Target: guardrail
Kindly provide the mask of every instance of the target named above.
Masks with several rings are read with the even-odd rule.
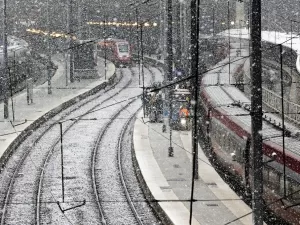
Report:
[[[282,113],[282,100],[281,95],[277,94],[274,92],[264,87],[262,89],[263,102],[264,106],[273,111],[278,113]],[[297,125],[300,125],[300,105],[290,101],[284,99],[284,114],[285,118],[294,123]],[[250,79],[249,68],[246,68],[249,63],[247,64],[246,62],[244,69],[244,83],[250,83]],[[246,85],[245,88],[245,93],[248,97],[252,95],[251,94],[250,85]]]
[[[281,96],[265,88],[263,88],[262,91],[263,99],[263,103],[269,108],[275,111],[275,112],[282,113],[282,100]],[[284,100],[284,117],[295,123],[298,125],[300,125],[300,105],[296,104],[285,99]]]

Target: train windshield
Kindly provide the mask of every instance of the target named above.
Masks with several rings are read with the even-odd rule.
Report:
[[[118,44],[119,53],[120,52],[122,53],[129,52],[129,48],[128,44],[124,43],[120,43],[122,44]]]

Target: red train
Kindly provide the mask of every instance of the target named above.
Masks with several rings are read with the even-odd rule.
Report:
[[[132,61],[132,57],[131,50],[129,42],[125,40],[108,38],[97,43],[97,50],[99,55],[104,58],[105,57],[110,61],[116,65],[118,67],[123,66],[127,66],[131,65]]]
[[[199,114],[201,131],[206,140],[206,151],[222,169],[230,173],[246,190],[251,189],[252,185],[251,156],[251,131],[250,100],[239,90],[235,87],[223,83],[228,77],[228,72],[222,72],[222,68],[213,70],[205,75],[202,81],[201,94],[201,116]],[[274,122],[275,117],[269,117],[264,115],[263,130],[262,129],[263,142],[264,166],[263,170],[264,198],[265,205],[277,216],[288,223],[293,224],[299,224],[300,217],[300,141],[294,131],[285,130],[285,177],[283,173],[284,166],[282,129],[279,124],[280,121]],[[284,183],[286,188],[286,193],[284,193]]]

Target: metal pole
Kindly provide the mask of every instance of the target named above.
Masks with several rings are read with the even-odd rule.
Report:
[[[68,32],[70,36],[70,68],[69,66],[70,72],[70,82],[73,83],[74,81],[74,42],[73,38],[74,32],[74,23],[73,6],[73,1],[75,0],[69,0],[69,32]]]
[[[240,26],[239,31],[240,29],[239,33],[240,45],[240,50],[242,53],[242,28],[241,24],[242,20],[239,21],[239,28]]]
[[[82,26],[81,7],[82,7],[81,4],[81,0],[77,0],[77,22],[78,20],[77,25],[78,32],[77,34],[79,39],[82,39],[82,32],[81,28]]]
[[[263,162],[262,141],[262,137],[261,133],[262,127],[262,80],[261,76],[262,72],[261,57],[262,56],[261,49],[261,0],[252,0],[252,7],[251,30],[251,37],[252,55],[251,53],[252,62],[251,81],[252,85],[251,106],[252,106],[251,113],[252,137],[252,162],[253,184],[252,191],[253,189],[252,197],[253,219],[253,225],[263,225],[264,204],[263,201]]]
[[[285,131],[284,114],[284,94],[283,77],[283,53],[282,44],[280,44],[280,65],[281,83],[281,98],[282,116],[282,135],[283,153],[283,173],[284,183],[283,181],[284,186],[283,191],[284,189],[284,196],[286,196],[286,163],[285,146]]]
[[[160,28],[160,37],[159,41],[160,39],[159,48],[159,53],[162,60],[162,56],[164,41],[164,12],[163,1],[165,0],[161,0],[159,1],[160,17],[160,24],[159,22]]]
[[[65,70],[66,82],[66,86],[68,86],[68,57],[69,51],[68,49],[65,53]],[[69,9],[67,6],[66,10],[67,8],[66,13],[66,29],[68,33],[70,31],[69,16]],[[70,46],[70,43],[68,39],[66,40],[67,48],[71,47]],[[71,35],[70,33],[69,35]]]
[[[173,36],[172,27],[172,0],[167,0],[167,72],[168,80],[170,83],[173,79],[172,75],[173,71],[173,39],[172,34]],[[170,145],[168,149],[168,154],[170,157],[174,156],[173,148],[171,144],[172,144],[172,128],[171,124],[172,114],[171,116],[172,110],[172,102],[171,87],[169,90],[169,119],[170,139]]]
[[[138,56],[139,74],[139,85],[140,87],[140,83],[141,69],[140,54],[139,34],[139,18],[138,9],[136,6],[136,16],[137,32],[137,44]]]
[[[291,56],[290,57],[290,72],[292,77],[293,73],[292,64],[293,54],[293,48],[292,50],[293,46],[293,41],[292,30],[293,26],[293,22],[291,19],[291,48],[290,52]]]
[[[215,9],[213,6],[213,36],[215,36]]]
[[[61,151],[61,168],[62,184],[62,202],[64,202],[64,168],[63,153],[63,135],[62,122],[59,122],[60,128],[60,135]]]
[[[48,94],[52,94],[51,83],[51,54],[50,37],[50,26],[49,9],[49,0],[47,0],[47,30],[48,30],[47,33],[47,55],[48,57],[47,68],[48,78],[47,76],[48,84]]]
[[[105,45],[104,52],[104,58],[105,74],[105,79],[106,81],[107,71],[107,53],[106,38],[106,26],[107,18],[105,15],[104,26],[104,41]]]
[[[227,9],[228,7],[228,15],[227,13],[228,19],[228,33],[229,49],[229,62],[228,67],[229,65],[229,72],[228,70],[229,76],[229,86],[231,82],[231,76],[230,78],[231,74],[230,71],[231,67],[230,69],[231,60],[230,55],[231,57],[230,50],[230,44],[231,46],[230,37],[230,10],[229,6],[230,8],[229,0],[228,0],[227,5],[228,5]]]
[[[195,76],[194,85],[194,90],[195,94],[194,96],[195,100],[194,104],[194,108],[192,136],[192,148],[193,146],[192,153],[193,157],[192,174],[191,196],[190,203],[190,213],[189,224],[192,224],[193,205],[194,197],[194,193],[195,179],[198,179],[198,143],[197,138],[198,134],[197,121],[197,113],[198,87],[199,79],[198,75],[199,49],[199,44],[198,40],[199,36],[199,12],[200,0],[192,0],[191,3],[191,76]]]
[[[9,72],[10,86],[10,91],[11,99],[12,109],[13,121],[15,121],[14,107],[13,100],[13,94],[12,85],[12,81],[10,69],[9,68]]]
[[[3,0],[3,41],[3,62],[4,66],[3,75],[3,88],[4,106],[4,119],[6,119],[9,117],[8,104],[8,98],[7,94],[8,84],[8,55],[7,50],[8,46],[7,35],[7,14],[6,10],[7,6],[6,0]]]
[[[181,47],[181,43],[180,22],[181,22],[180,17],[180,12],[181,0],[177,0],[177,3],[175,7],[175,12],[176,30],[176,54],[175,69],[179,69],[181,66],[181,60],[182,56]]]
[[[143,46],[143,25],[141,22],[140,27],[140,38],[141,44],[140,42],[141,50],[141,61],[142,77],[143,93],[143,107],[144,119],[145,117],[145,90],[144,75],[144,66],[143,62],[144,57]]]

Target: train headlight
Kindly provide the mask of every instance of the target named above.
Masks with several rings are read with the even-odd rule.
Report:
[[[181,118],[180,121],[181,125],[185,126],[187,121],[186,122],[186,118]]]

